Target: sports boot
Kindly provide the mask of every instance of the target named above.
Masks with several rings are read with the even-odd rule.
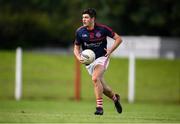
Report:
[[[118,113],[122,113],[122,107],[120,103],[120,96],[117,94],[115,94],[116,98],[117,98],[114,102],[115,107]]]
[[[97,115],[103,115],[103,108],[99,107],[96,107],[96,110],[94,114]]]

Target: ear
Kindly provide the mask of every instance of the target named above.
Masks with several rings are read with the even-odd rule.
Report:
[[[95,17],[92,17],[91,19],[94,23],[95,21]]]

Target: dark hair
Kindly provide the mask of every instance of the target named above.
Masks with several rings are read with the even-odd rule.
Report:
[[[90,8],[83,10],[82,14],[90,14],[88,15],[92,18],[95,17],[96,19],[96,10],[93,8]]]

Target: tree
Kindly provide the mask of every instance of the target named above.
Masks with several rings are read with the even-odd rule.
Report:
[[[20,45],[24,47],[47,46],[51,46],[66,47],[72,44],[74,40],[75,31],[81,24],[81,13],[83,9],[92,7],[96,9],[98,14],[97,19],[98,22],[104,23],[113,28],[117,32],[121,35],[154,35],[178,37],[180,34],[180,13],[180,2],[177,0],[160,0],[156,1],[146,0],[135,0],[137,1],[129,0],[93,0],[89,1],[79,0],[26,0],[1,0],[0,3],[0,48],[12,48],[16,47]]]

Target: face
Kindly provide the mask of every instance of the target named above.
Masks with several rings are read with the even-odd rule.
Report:
[[[82,20],[83,26],[85,26],[89,27],[93,24],[91,23],[94,23],[94,18],[92,18],[88,15],[90,14],[83,14],[82,16]]]

